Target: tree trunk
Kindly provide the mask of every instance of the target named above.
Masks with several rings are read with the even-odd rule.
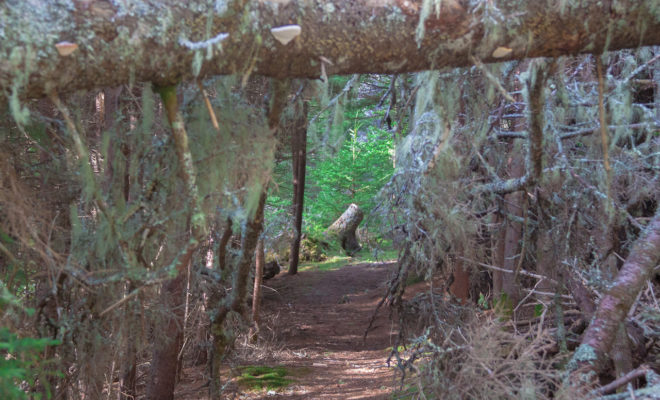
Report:
[[[463,260],[457,259],[454,264],[454,269],[452,275],[453,278],[452,283],[450,286],[450,293],[456,297],[459,301],[463,303],[467,303],[469,299],[470,279],[470,269],[465,268],[465,264]]]
[[[656,266],[660,261],[660,206],[655,215],[635,244],[611,287],[600,302],[594,317],[583,337],[581,344],[573,357],[573,368],[583,367],[582,370],[601,372],[607,368],[607,355],[619,332],[619,330],[639,292],[652,274]]]
[[[350,2],[318,0],[264,1],[235,0],[210,3],[206,0],[191,0],[186,2],[137,0],[129,2],[98,0],[71,2],[44,0],[26,1],[11,0],[0,3],[0,32],[4,33],[0,46],[0,89],[7,94],[15,91],[22,97],[41,97],[49,91],[63,92],[114,86],[135,81],[148,81],[163,85],[204,76],[245,72],[269,76],[319,78],[324,71],[328,74],[376,73],[387,74],[472,65],[471,55],[488,63],[533,57],[570,55],[589,52],[596,54],[626,48],[660,44],[660,20],[657,16],[657,0],[623,0],[616,2],[590,0],[558,7],[555,0],[497,2],[497,14],[504,16],[507,29],[491,29],[492,19],[484,14],[481,3],[456,0],[441,2],[441,13],[431,13],[420,26],[421,0],[359,0]],[[299,24],[302,33],[286,45],[278,42],[268,29],[292,23]],[[424,27],[423,37],[417,34]]]
[[[180,272],[177,277],[164,284],[161,290],[159,305],[165,309],[163,322],[159,322],[154,330],[154,350],[151,365],[151,373],[147,388],[147,400],[173,400],[177,372],[178,356],[183,340],[183,328],[184,310],[182,306],[185,294],[186,280],[186,274]]]
[[[362,210],[355,204],[351,204],[347,209],[327,230],[328,233],[335,234],[338,238],[342,247],[349,256],[351,256],[362,249],[357,239],[356,231],[364,216]]]
[[[505,241],[505,234],[506,220],[501,213],[497,213],[495,226],[499,227],[493,235],[493,244],[492,246],[493,250],[492,263],[496,266],[501,267],[504,263]],[[493,287],[493,293],[495,297],[495,300],[500,300],[496,297],[502,293],[503,286],[504,272],[497,270],[492,271]],[[504,210],[504,205],[500,207]]]
[[[516,271],[521,260],[524,256],[521,252],[521,248],[520,244],[523,237],[523,225],[519,221],[523,216],[523,204],[524,200],[522,191],[518,191],[504,196],[505,209],[509,217],[505,217],[504,226],[504,254],[502,268],[511,272],[502,274],[502,293],[496,293],[498,300],[502,300],[506,303],[501,305],[507,310],[512,311],[516,306],[521,296],[520,289],[518,284]],[[519,151],[512,150],[511,155],[512,159],[509,168],[511,177],[521,177],[524,173],[524,164],[523,157]]]
[[[136,311],[136,307],[140,306],[138,302],[131,301],[126,307],[125,310],[126,315],[125,320],[127,323],[125,327],[125,341],[124,345],[125,351],[124,357],[121,360],[122,362],[120,374],[120,387],[119,400],[132,400],[136,398],[137,368],[137,345],[135,340],[132,336],[134,335],[137,324]],[[128,285],[127,293],[131,293],[135,288],[133,284]]]
[[[521,293],[517,278],[517,271],[524,258],[524,249],[521,245],[524,227],[521,221],[523,217],[523,209],[526,202],[523,187],[504,195],[504,214],[503,247],[502,268],[510,272],[501,275],[501,293],[495,293],[496,297],[501,303],[502,311],[509,312],[515,309],[521,297]],[[524,176],[529,176],[532,172],[532,142],[530,138],[530,147],[527,154],[527,164],[525,160],[524,151],[520,143],[513,143],[509,145],[507,163],[508,182],[522,180]],[[535,117],[530,104],[527,114],[527,119],[517,118],[513,119],[513,130],[518,131],[524,128],[525,124],[530,125],[530,131],[539,123],[534,124]],[[515,75],[520,77],[520,71],[527,67],[528,62],[522,62],[517,68]],[[518,80],[514,80],[512,85],[517,92],[522,88]],[[537,75],[533,65],[529,65],[529,75]],[[515,98],[519,101],[522,100],[522,94],[517,94]],[[535,83],[542,81],[537,76]],[[533,136],[537,138],[538,132]],[[528,88],[529,93],[533,88]],[[529,170],[526,173],[526,165]]]
[[[227,346],[233,339],[224,328],[224,322],[229,312],[241,312],[247,295],[247,284],[250,269],[260,235],[263,229],[264,209],[267,196],[267,189],[268,181],[264,181],[257,207],[253,215],[249,216],[242,234],[241,251],[241,257],[233,267],[232,284],[233,289],[228,297],[224,298],[220,305],[220,298],[210,299],[211,303],[217,305],[212,314],[211,321],[211,332],[213,336],[211,355],[211,362],[210,395],[213,400],[221,400],[220,369],[221,363]],[[268,122],[272,141],[275,142],[275,135],[279,126],[282,112],[285,107],[290,86],[289,82],[285,80],[273,80],[271,90],[272,95],[268,113]]]
[[[255,339],[259,331],[259,318],[261,298],[261,287],[263,279],[263,274],[265,262],[264,245],[263,239],[260,239],[257,244],[255,264],[255,274],[252,304],[252,316],[253,330],[249,336]]]
[[[226,225],[219,243],[218,250],[218,264],[220,270],[224,270],[226,266],[227,262],[227,247],[231,238],[233,234],[232,228],[233,224],[231,217],[227,217]]]
[[[557,281],[557,266],[559,263],[557,257],[558,248],[553,239],[551,222],[542,216],[539,216],[539,230],[537,235],[536,246],[537,272],[541,275]],[[555,293],[558,289],[554,283],[548,279],[539,282],[538,291],[544,292]]]
[[[291,244],[290,257],[289,274],[293,275],[297,273],[302,230],[302,224],[304,204],[305,177],[306,171],[306,153],[307,131],[307,103],[303,103],[302,110],[298,110],[296,114],[301,116],[295,122],[291,137],[293,166],[293,180],[294,196],[293,200],[294,228],[294,237]]]
[[[220,375],[220,367],[226,348],[233,339],[224,328],[224,322],[228,313],[232,311],[241,313],[246,299],[249,274],[259,237],[263,228],[263,219],[265,202],[267,195],[264,188],[254,215],[247,221],[241,244],[242,256],[235,267],[232,279],[232,290],[230,296],[224,299],[224,303],[217,310],[211,318],[211,329],[213,336],[211,371],[211,382],[210,387],[212,399],[220,399],[221,394]],[[211,299],[212,302],[220,299]]]

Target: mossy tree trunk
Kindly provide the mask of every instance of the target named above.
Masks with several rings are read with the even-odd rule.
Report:
[[[211,382],[210,387],[212,399],[221,399],[223,395],[221,391],[220,372],[221,362],[224,357],[227,346],[231,344],[234,338],[225,328],[224,323],[229,313],[234,312],[241,314],[243,310],[248,291],[248,284],[250,269],[253,263],[258,241],[263,228],[264,207],[267,195],[265,189],[261,193],[257,208],[246,224],[241,241],[241,256],[236,265],[232,277],[232,290],[230,295],[222,300],[222,304],[212,313],[211,322],[211,329],[213,336],[211,370]],[[215,303],[221,299],[215,298],[210,300]]]
[[[559,6],[555,0],[528,1],[500,0],[493,6],[506,29],[494,29],[492,17],[483,15],[482,3],[457,0],[438,2],[442,8],[439,13],[433,13],[420,24],[421,0],[386,0],[328,1],[324,0],[258,1],[235,0],[223,1],[191,0],[186,2],[137,0],[129,2],[94,0],[73,2],[46,0],[25,1],[12,0],[0,3],[0,30],[3,39],[0,46],[0,89],[26,98],[41,97],[49,91],[63,92],[112,86],[137,81],[148,81],[163,85],[210,75],[252,73],[280,78],[289,77],[318,78],[324,74],[378,73],[389,74],[471,65],[473,56],[487,63],[534,57],[593,53],[660,44],[660,20],[657,16],[657,0],[581,1]],[[269,28],[295,23],[302,27],[300,35],[285,45],[276,41]],[[75,51],[65,56],[67,48]]]
[[[224,357],[226,349],[233,341],[232,333],[225,329],[225,321],[230,312],[242,313],[248,292],[248,286],[249,274],[264,225],[264,211],[267,194],[268,182],[266,179],[263,184],[256,209],[248,218],[241,233],[241,251],[239,259],[232,265],[232,290],[229,296],[221,299],[216,292],[209,301],[214,309],[211,313],[211,330],[212,336],[210,397],[215,400],[223,398],[220,372],[221,362]],[[271,80],[271,99],[267,117],[270,134],[269,138],[274,144],[277,130],[279,129],[282,112],[286,106],[290,85],[289,80]],[[271,176],[269,170],[267,176]],[[228,224],[228,229],[232,224]]]
[[[199,206],[196,173],[188,143],[188,137],[178,102],[176,86],[159,87],[163,106],[170,124],[172,140],[179,164],[179,175],[186,191],[181,206],[187,212],[185,226],[177,226],[179,231],[187,232],[184,243],[174,239],[167,250],[172,256],[167,258],[174,267],[176,276],[164,284],[161,290],[161,305],[165,309],[162,325],[155,327],[154,347],[150,378],[147,389],[147,399],[169,400],[173,398],[177,372],[178,356],[183,340],[183,331],[185,292],[187,276],[186,271],[191,261],[193,254],[201,240],[206,236],[206,219]],[[175,231],[170,237],[176,237]]]

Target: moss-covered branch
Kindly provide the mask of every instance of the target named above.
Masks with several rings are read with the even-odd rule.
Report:
[[[526,86],[526,100],[528,105],[527,116],[529,131],[529,146],[526,163],[527,173],[531,175],[531,180],[534,184],[540,182],[543,169],[543,140],[545,125],[545,100],[544,89],[550,66],[546,60],[539,59],[532,62],[527,73]]]
[[[376,73],[397,73],[471,64],[471,56],[489,62],[532,57],[565,55],[660,44],[660,12],[656,0],[623,0],[566,2],[562,7],[553,0],[530,1],[506,0],[490,1],[488,18],[478,2],[461,0],[444,3],[439,16],[434,13],[420,24],[421,0],[361,0],[353,1],[333,0],[221,1],[191,0],[186,2],[133,0],[129,1],[9,0],[0,4],[0,85],[9,99],[39,97],[53,90],[60,92],[111,86],[136,81],[150,81],[164,86],[190,78],[221,74],[258,74],[276,77],[319,77],[325,74]],[[270,29],[289,24],[301,26],[301,33],[286,45],[276,40]],[[424,25],[423,36],[417,28]]]
[[[651,276],[655,267],[660,261],[660,208],[637,240],[614,282],[599,304],[594,317],[583,337],[581,344],[575,354],[571,366],[574,370],[579,367],[581,371],[590,371],[601,372],[606,368],[607,354],[615,340],[618,328],[625,319],[639,292]]]
[[[192,235],[191,239],[191,250],[195,248],[197,243],[205,238],[207,229],[206,218],[199,205],[199,197],[196,179],[196,173],[188,143],[188,137],[185,127],[182,115],[179,110],[177,95],[175,86],[156,87],[161,97],[166,114],[172,130],[172,138],[179,165],[180,174],[187,190],[186,194],[189,199],[192,211],[191,222]]]

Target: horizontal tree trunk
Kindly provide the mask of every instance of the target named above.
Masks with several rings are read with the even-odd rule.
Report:
[[[317,78],[327,74],[374,73],[397,73],[469,65],[473,56],[487,63],[530,57],[566,55],[660,44],[660,22],[656,0],[586,0],[560,6],[556,0],[475,2],[464,0],[443,0],[438,14],[433,10],[423,24],[419,23],[422,0],[269,0],[253,1],[241,0],[213,1],[137,0],[121,1],[99,0],[8,0],[0,3],[0,87],[9,96],[28,98],[40,97],[51,91],[63,92],[114,86],[135,81],[148,81],[164,85],[201,76],[238,73],[285,77]],[[271,35],[271,28],[290,24],[300,25],[301,33],[285,46]],[[423,37],[417,34],[422,26],[424,31]]]

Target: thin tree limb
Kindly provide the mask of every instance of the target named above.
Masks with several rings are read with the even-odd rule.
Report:
[[[606,120],[604,104],[604,98],[605,84],[603,74],[603,66],[601,56],[596,56],[596,66],[598,78],[598,109],[600,125],[600,134],[603,157],[603,161],[606,174],[606,194],[607,198],[606,205],[607,214],[610,215],[612,210],[611,203],[612,196],[611,192],[612,172],[609,159],[609,138],[606,126]]]
[[[220,129],[216,116],[205,89],[202,84],[200,80],[195,81],[202,95],[210,117],[213,126],[215,130],[219,133]]]
[[[620,387],[627,384],[635,379],[645,376],[649,369],[647,365],[642,365],[637,368],[631,371],[606,385],[600,387],[593,392],[593,394],[598,395],[603,395],[608,394],[613,392]]]

